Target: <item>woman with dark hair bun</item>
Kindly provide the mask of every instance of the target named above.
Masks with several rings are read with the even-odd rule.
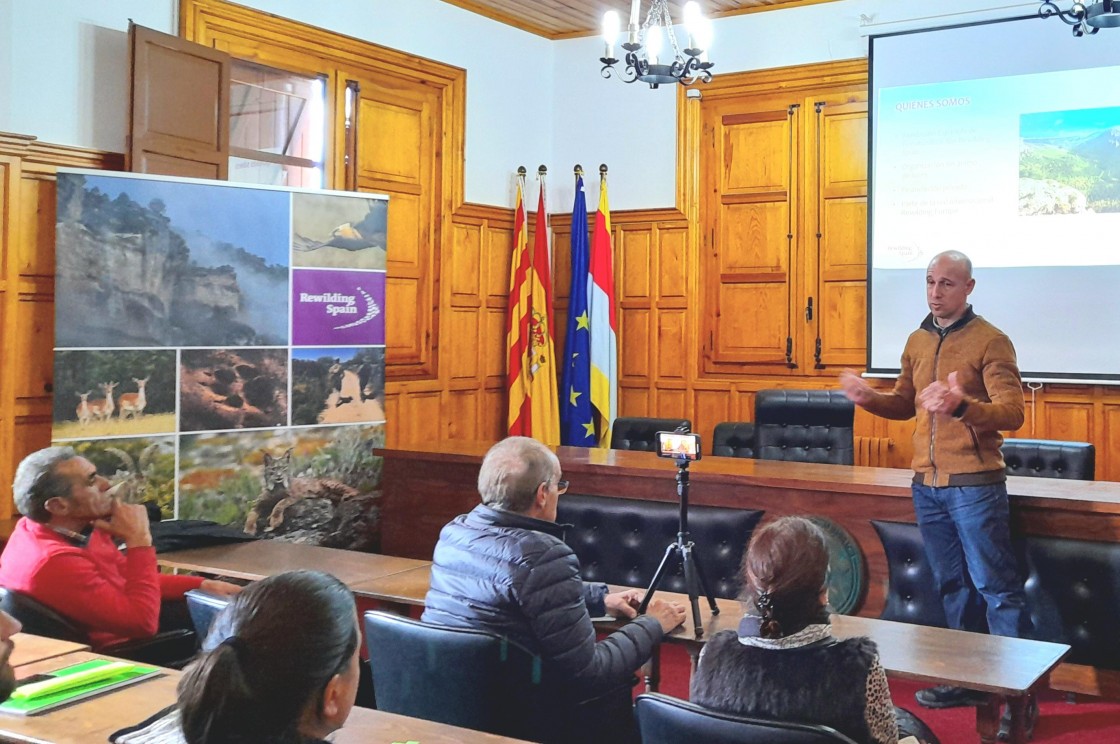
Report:
[[[837,639],[832,636],[827,603],[828,552],[822,532],[809,520],[799,517],[783,517],[756,531],[743,560],[744,599],[748,608],[737,632],[729,630],[715,634],[706,645],[692,683],[690,699],[697,704],[723,712],[775,720],[826,725],[863,744],[897,744],[901,724],[926,742],[937,741],[920,720],[892,705],[887,680],[874,642],[866,638]]]
[[[352,708],[357,691],[359,632],[352,593],[332,575],[313,571],[294,571],[267,578],[244,589],[217,617],[207,639],[204,653],[186,669],[178,687],[181,730],[187,744],[310,744],[321,741],[343,725]]]

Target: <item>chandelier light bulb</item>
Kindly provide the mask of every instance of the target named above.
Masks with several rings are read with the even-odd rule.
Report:
[[[683,21],[689,40],[689,48],[696,48],[696,41],[702,21],[702,17],[699,4],[696,0],[690,0],[683,6]]]
[[[613,58],[613,47],[620,31],[620,18],[618,12],[612,9],[607,11],[603,16],[602,29],[602,34],[605,44],[606,51],[605,56],[607,59]]]
[[[657,64],[659,55],[662,49],[663,43],[661,26],[651,25],[646,30],[645,46],[647,57],[650,64]]]

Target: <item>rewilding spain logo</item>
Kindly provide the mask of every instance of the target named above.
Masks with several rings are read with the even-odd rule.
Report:
[[[317,346],[356,345],[379,345],[384,343],[384,323],[385,273],[360,271],[306,271],[294,270],[292,281],[292,341],[294,345]]]

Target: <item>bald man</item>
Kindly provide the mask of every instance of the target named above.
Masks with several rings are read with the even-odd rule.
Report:
[[[844,393],[857,405],[877,415],[896,420],[915,419],[912,492],[917,520],[950,628],[982,632],[985,627],[993,634],[1020,637],[1031,631],[1021,575],[1011,547],[1001,430],[1017,430],[1024,421],[1024,401],[1015,351],[1008,337],[973,311],[968,299],[975,286],[970,258],[957,251],[947,251],[934,256],[926,271],[926,295],[930,313],[909,337],[902,355],[901,370],[892,392],[878,393],[856,374],[848,370],[839,377]],[[969,691],[943,686],[918,692],[918,703],[934,708],[976,704],[977,696]]]

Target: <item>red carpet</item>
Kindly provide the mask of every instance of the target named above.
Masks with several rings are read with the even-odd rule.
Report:
[[[1040,716],[1033,741],[1042,744],[1120,744],[1120,702],[1099,701],[1068,703],[1064,694],[1047,691],[1040,697]],[[912,711],[928,724],[944,744],[967,744],[980,741],[975,729],[975,712],[973,708],[961,708],[941,710],[925,710],[914,701],[913,693],[925,685],[891,679],[890,684],[895,704]],[[681,646],[666,644],[661,646],[661,693],[685,699],[688,695],[689,657]]]

